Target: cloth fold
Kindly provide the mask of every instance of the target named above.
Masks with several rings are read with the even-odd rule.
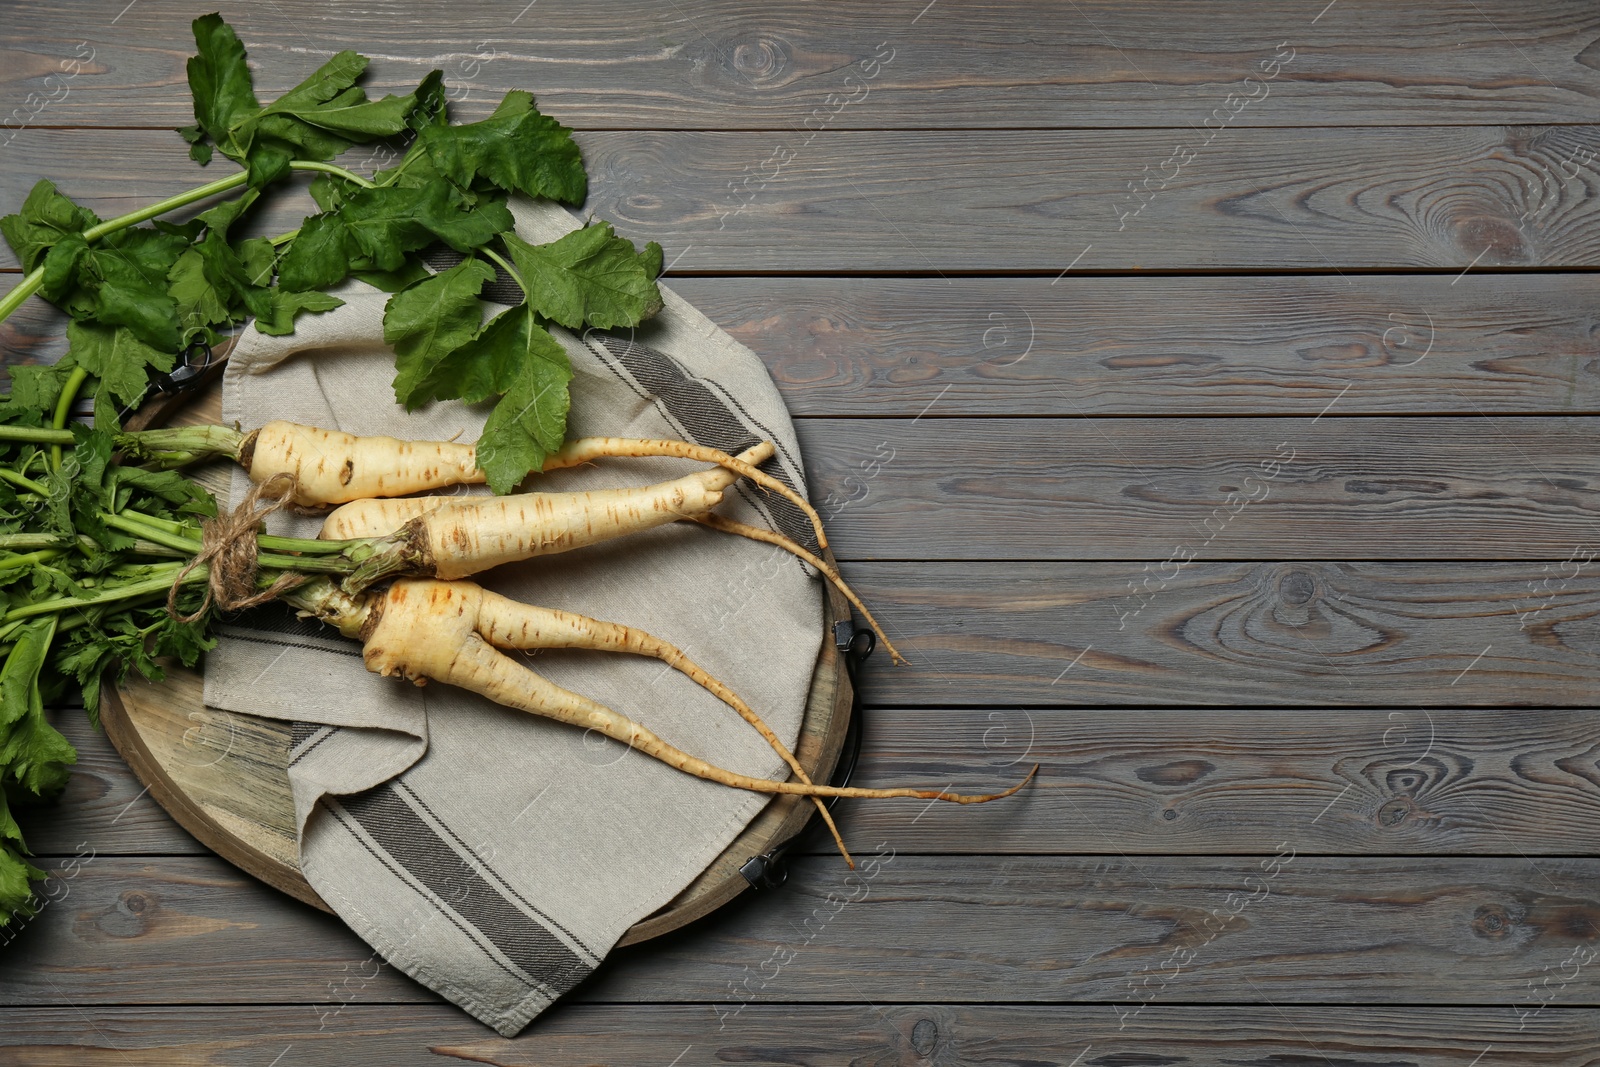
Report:
[[[299,861],[310,884],[349,925],[393,964],[509,1037],[592,970],[633,923],[661,908],[708,865],[769,800],[695,779],[598,735],[517,712],[439,684],[420,688],[367,673],[357,645],[275,604],[229,620],[205,665],[205,699],[211,706],[295,721],[289,771],[301,836]],[[791,748],[798,735],[823,631],[821,587],[809,568],[771,547],[680,522],[619,541],[499,569],[481,583],[511,597],[635,626],[671,642],[742,696]],[[758,358],[664,286],[664,310],[629,336],[555,331],[574,364],[569,434],[680,438],[734,452],[760,438],[774,441],[778,453],[764,468],[805,492],[796,438],[783,402]],[[224,419],[250,429],[277,417],[357,433],[425,439],[476,438],[488,408],[446,401],[408,415],[392,398],[393,356],[381,338],[384,294],[353,281],[339,292],[346,306],[298,320],[295,334],[277,339],[248,330],[234,348],[224,382]],[[785,777],[783,761],[733,711],[665,663],[613,653],[536,653],[525,660],[537,672],[642,722],[670,742],[719,766],[769,778]],[[615,460],[535,477],[528,487],[551,491],[649,484],[698,468],[681,460]],[[794,505],[742,483],[721,511],[816,547],[808,524]],[[534,243],[553,240],[579,223],[559,207],[515,203],[519,234]],[[313,537],[320,520],[281,513],[268,521],[273,532]],[[241,471],[231,489],[236,503],[249,485]]]

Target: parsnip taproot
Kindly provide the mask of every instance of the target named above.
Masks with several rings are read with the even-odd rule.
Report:
[[[459,485],[484,483],[485,475],[477,466],[475,445],[432,441],[406,441],[384,436],[361,436],[276,420],[245,436],[237,443],[237,459],[257,484],[285,473],[296,477],[295,503],[305,506],[346,503],[369,498],[399,497]],[[751,463],[716,449],[681,441],[614,437],[591,437],[572,440],[546,458],[541,470],[547,472],[581,465],[602,458],[671,457],[718,464],[785,498],[807,515],[822,547],[828,545],[820,517],[802,495]]]
[[[677,500],[670,495],[649,497],[651,512],[637,506],[617,512],[615,503],[641,490],[612,490],[581,494],[527,494],[505,497],[440,496],[358,500],[339,507],[327,516],[319,536],[333,541],[390,536],[394,544],[424,544],[427,551],[411,550],[423,563],[415,570],[442,578],[463,577],[502,563],[560,551],[620,535],[611,531],[632,532],[660,524],[651,520],[691,519],[724,531],[778,546],[817,568],[863,614],[896,664],[907,662],[859,597],[830,564],[785,536],[711,513],[732,480],[732,468],[724,466],[685,477],[705,495],[692,493],[663,511],[658,508],[663,500]],[[599,504],[605,523],[590,540],[563,542],[569,521],[551,522],[549,515],[563,515],[575,507],[582,511]],[[765,441],[735,458],[741,464],[759,463],[773,446]],[[505,534],[507,520],[528,526],[513,526],[510,537]],[[492,531],[487,541],[475,532],[481,528]]]
[[[355,570],[345,584],[351,593],[394,574],[426,575],[443,579],[466,577],[506,563],[579,548],[710,512],[723,500],[725,491],[739,475],[719,466],[646,487],[563,493],[532,493],[498,497],[452,497],[374,541],[371,559]],[[771,456],[773,445],[764,441],[740,455],[748,463],[758,463]]]
[[[965,804],[984,803],[1013,795],[1037,774],[1037,765],[1018,785],[994,794],[970,795],[938,790],[839,787],[758,778],[717,767],[670,744],[639,723],[588,698],[558,686],[500,652],[484,632],[481,616],[464,610],[455,582],[398,581],[383,591],[351,596],[329,580],[315,579],[283,596],[363,644],[363,661],[372,673],[404,678],[420,685],[430,679],[474,692],[503,705],[604,734],[688,774],[734,788],[769,794],[875,799],[910,798]]]
[[[755,728],[803,784],[812,782],[804,768],[764,720],[725,684],[690,659],[680,648],[647,632],[620,624],[513,600],[465,580],[401,579],[384,592],[368,596],[362,625],[375,627],[375,616],[391,609],[406,612],[425,602],[428,611],[445,620],[446,636],[469,628],[497,648],[522,650],[575,649],[628,653],[653,658],[673,668],[716,696]],[[813,797],[817,809],[848,864],[855,865],[825,804]],[[361,636],[360,628],[351,636]]]
[[[375,497],[403,496],[442,487],[483,482],[483,476],[476,466],[476,452],[472,445],[426,441],[412,442],[384,436],[364,436],[273,420],[242,440],[238,460],[257,484],[286,473],[295,477],[294,504],[309,506]]]

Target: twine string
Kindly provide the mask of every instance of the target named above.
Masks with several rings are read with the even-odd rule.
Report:
[[[167,596],[167,613],[178,622],[191,623],[202,617],[213,604],[225,611],[236,611],[263,604],[306,581],[300,574],[284,573],[264,590],[257,591],[258,555],[257,533],[268,516],[291,505],[296,487],[294,474],[280,472],[253,486],[235,510],[204,522],[202,526],[202,549],[178,574]],[[209,564],[209,576],[204,600],[196,612],[187,616],[178,613],[177,600],[181,587],[190,573],[201,564]]]

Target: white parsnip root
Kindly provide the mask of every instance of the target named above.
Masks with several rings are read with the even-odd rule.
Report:
[[[401,496],[449,486],[482,482],[484,476],[477,469],[474,447],[446,442],[414,442],[379,436],[362,436],[273,420],[245,439],[238,457],[254,482],[261,483],[285,473],[294,476],[296,485],[293,502],[306,507],[376,497]]]
[[[836,585],[874,628],[895,662],[905,662],[874,617],[828,561],[781,534],[726,518],[714,512],[738,478],[746,477],[793,500],[811,517],[825,546],[819,519],[802,497],[756,468],[775,452],[771,442],[761,442],[736,457],[682,442],[597,438],[574,441],[549,458],[545,470],[576,466],[604,456],[668,456],[712,462],[717,466],[640,488],[502,496],[403,496],[410,491],[479,481],[471,446],[357,438],[271,423],[248,441],[241,457],[255,479],[287,475],[310,482],[295,498],[305,503],[344,501],[324,522],[322,539],[352,542],[365,552],[339,586],[324,578],[285,596],[363,643],[365,665],[376,674],[452,684],[504,705],[603,733],[683,772],[736,789],[811,797],[846,858],[850,857],[822,797],[907,798],[977,804],[1012,795],[1034,776],[1001,793],[966,795],[937,790],[836,787],[816,784],[768,725],[743,700],[668,642],[629,627],[510,600],[462,579],[498,565],[579,548],[685,519],[780,547],[815,567]],[[639,722],[548,681],[502,649],[584,648],[646,655],[668,663],[728,704],[779,753],[798,781],[772,781],[717,767],[663,740]],[[371,587],[388,578],[399,578],[381,591]]]
[[[714,766],[675,747],[639,723],[592,700],[558,686],[500,652],[493,643],[495,608],[491,608],[487,634],[481,613],[467,609],[470,597],[457,582],[398,581],[386,591],[350,598],[330,583],[316,583],[315,591],[302,587],[285,596],[363,643],[364,662],[370,671],[386,676],[399,676],[419,684],[430,679],[471,691],[503,705],[604,734],[688,774],[730,787],[769,794],[876,799],[911,798],[965,804],[983,803],[1013,795],[1036,774],[1037,765],[1022,782],[1000,793],[969,795],[936,790],[841,787],[757,778]]]
[[[812,782],[804,768],[763,719],[727,686],[686,656],[681,649],[645,631],[572,613],[518,602],[466,581],[446,582],[404,579],[390,588],[383,601],[385,608],[398,596],[414,602],[426,596],[441,614],[475,618],[473,630],[496,648],[526,650],[570,648],[627,653],[650,657],[669,665],[719,698],[757,730],[803,784]],[[827,807],[818,797],[812,800],[849,866],[855,866]]]
[[[291,475],[296,479],[295,503],[307,507],[377,498],[399,497],[464,484],[482,484],[486,477],[476,466],[476,446],[451,442],[405,441],[383,436],[360,436],[275,420],[244,438],[237,446],[239,460],[254,482],[261,483],[278,476]],[[820,516],[800,493],[755,466],[772,456],[771,446],[759,460],[735,457],[716,449],[681,441],[592,436],[571,441],[545,459],[542,470],[547,472],[581,465],[603,458],[669,457],[715,463],[787,499],[808,516],[822,548],[828,545]]]
[[[387,536],[392,544],[378,554],[385,562],[403,561],[406,573],[421,573],[443,578],[466,577],[502,564],[577,548],[679,520],[694,520],[721,530],[780,547],[817,568],[863,614],[896,664],[907,663],[870,611],[833,566],[785,536],[712,513],[738,475],[732,466],[721,466],[642,488],[566,493],[532,493],[501,497],[444,496],[357,500],[341,506],[327,516],[319,536],[330,541]],[[764,441],[732,459],[739,465],[753,465],[771,456],[773,445]],[[354,590],[395,572],[375,565],[366,572],[359,571],[349,586]]]

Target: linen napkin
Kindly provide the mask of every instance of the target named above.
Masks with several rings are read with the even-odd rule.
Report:
[[[275,605],[233,618],[205,662],[205,699],[214,707],[295,721],[289,771],[299,825],[301,870],[323,900],[391,963],[509,1037],[591,972],[633,923],[665,905],[714,859],[769,799],[695,779],[603,737],[505,708],[444,685],[417,686],[367,673],[357,644]],[[672,643],[742,696],[791,748],[797,737],[823,633],[822,595],[815,573],[781,550],[685,522],[618,541],[508,567],[481,576],[483,585],[515,598],[642,628]],[[759,358],[663,286],[664,310],[631,335],[556,333],[574,364],[569,434],[679,438],[736,452],[759,439],[773,440],[778,452],[764,469],[805,492],[796,438],[784,404]],[[359,433],[422,439],[477,438],[488,408],[446,401],[408,415],[392,398],[393,356],[382,340],[383,293],[352,282],[339,291],[344,307],[298,319],[295,334],[275,339],[247,329],[232,352],[224,381],[224,420],[250,429],[276,418]],[[774,779],[787,774],[779,757],[727,706],[658,660],[571,650],[530,655],[526,664],[553,681],[635,718],[678,747],[724,767]],[[648,484],[705,466],[673,460],[607,460],[581,469],[534,476],[527,487],[551,491]],[[804,517],[788,502],[742,483],[720,511],[816,547]],[[517,202],[518,233],[533,243],[553,240],[580,223],[560,207]],[[268,523],[274,532],[313,537],[321,520],[279,513]],[[485,297],[516,301],[504,278]],[[238,503],[249,483],[236,471],[231,498]]]

